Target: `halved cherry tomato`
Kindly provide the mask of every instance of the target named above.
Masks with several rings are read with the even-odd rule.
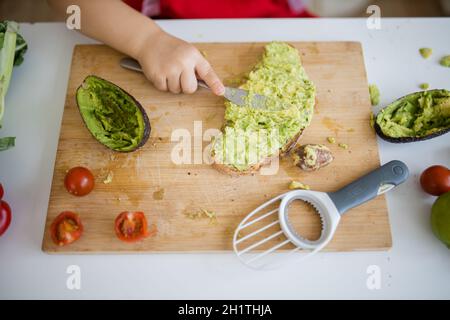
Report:
[[[94,177],[90,170],[86,168],[82,167],[74,167],[67,172],[64,183],[66,188],[68,192],[76,196],[83,196],[89,194],[93,190],[94,186]]]
[[[435,196],[439,196],[445,193],[450,191],[450,170],[443,166],[435,165],[428,168],[421,174],[420,178],[420,182],[423,190],[428,193]]]
[[[6,201],[0,200],[0,236],[1,236],[5,233],[9,226],[11,222],[11,211],[10,207]]]
[[[4,190],[2,185],[0,182],[0,200],[2,200],[4,194]]]
[[[81,237],[83,230],[83,226],[80,219],[79,215],[73,212],[68,211],[64,211],[59,214],[54,220],[51,225],[50,230],[52,239],[55,244],[62,246],[69,244],[75,241]]]
[[[152,229],[149,233],[146,218],[143,212],[122,212],[116,217],[115,222],[115,231],[118,238],[123,241],[128,242],[134,242],[149,236],[156,234],[157,231],[155,226],[152,225]]]

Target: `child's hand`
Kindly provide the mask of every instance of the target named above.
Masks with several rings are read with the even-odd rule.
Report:
[[[192,45],[184,41],[170,35],[159,29],[158,32],[152,36],[151,40],[147,41],[137,57],[141,65],[146,76],[153,84],[158,89],[164,91],[168,90],[173,93],[192,93],[196,91],[197,87],[197,77],[204,80],[216,95],[223,95],[224,91],[224,86],[208,62],[199,51]]]

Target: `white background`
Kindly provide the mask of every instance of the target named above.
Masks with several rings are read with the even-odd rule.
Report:
[[[15,69],[6,102],[6,111],[1,136],[12,135],[17,137],[16,147],[0,154],[0,179],[6,190],[6,198],[13,210],[13,221],[9,230],[0,239],[0,298],[284,298],[450,298],[450,251],[433,236],[429,222],[430,207],[434,199],[421,191],[417,177],[423,169],[434,164],[450,165],[450,138],[448,134],[429,141],[411,144],[391,144],[379,141],[382,164],[395,158],[404,161],[410,168],[411,176],[408,181],[387,195],[389,214],[393,237],[393,248],[387,252],[322,253],[303,263],[290,265],[279,271],[255,272],[241,265],[232,254],[185,254],[58,256],[47,255],[40,250],[73,46],[79,43],[88,43],[92,41],[75,32],[67,30],[63,24],[39,24],[22,24],[22,33],[28,42],[29,48],[23,65]],[[405,94],[416,91],[420,82],[429,82],[432,88],[450,88],[450,69],[438,65],[439,57],[450,53],[450,19],[382,19],[382,30],[368,30],[365,19],[334,19],[288,20],[258,20],[160,21],[161,26],[167,31],[186,40],[195,42],[256,41],[284,40],[289,41],[326,41],[349,40],[362,42],[369,82],[378,84],[382,95],[381,106]],[[66,285],[66,268],[73,264],[81,266],[81,290],[67,290]],[[375,264],[381,268],[381,289],[369,290],[366,285],[367,267]],[[425,46],[433,48],[434,54],[430,60],[423,60],[418,53],[418,49]]]

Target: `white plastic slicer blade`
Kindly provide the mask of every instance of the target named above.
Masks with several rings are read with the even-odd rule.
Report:
[[[332,193],[304,190],[296,190],[285,193],[274,198],[261,205],[246,216],[238,226],[233,237],[233,249],[239,260],[249,267],[257,269],[267,269],[282,265],[292,254],[301,250],[309,252],[297,259],[305,259],[323,249],[332,239],[339,223],[341,215],[353,208],[366,202],[404,182],[408,178],[409,172],[407,166],[401,161],[393,160],[369,173],[339,190]],[[310,240],[303,237],[296,232],[289,219],[289,208],[293,201],[303,201],[313,206],[320,217],[322,225],[321,234],[317,240]],[[246,229],[257,224],[262,222],[262,226],[242,236]],[[282,230],[272,232],[261,239],[256,238],[277,227]],[[278,207],[268,210],[268,208],[278,202]],[[289,245],[293,245],[293,248],[285,249]],[[269,248],[263,247],[270,244]],[[264,220],[269,222],[264,224]]]

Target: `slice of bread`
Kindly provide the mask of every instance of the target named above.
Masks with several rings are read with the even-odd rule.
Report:
[[[226,100],[225,123],[222,134],[215,138],[212,146],[211,153],[214,168],[224,173],[232,175],[239,175],[252,174],[260,170],[262,166],[270,163],[272,158],[287,154],[296,147],[304,130],[311,122],[315,101],[315,88],[313,84],[308,78],[302,66],[298,52],[295,48],[285,43],[273,42],[266,46],[262,59],[250,73],[247,82],[240,87],[250,92],[249,103],[245,106],[238,106]],[[251,95],[256,93],[262,94],[269,98],[265,109],[256,109],[251,106]]]

